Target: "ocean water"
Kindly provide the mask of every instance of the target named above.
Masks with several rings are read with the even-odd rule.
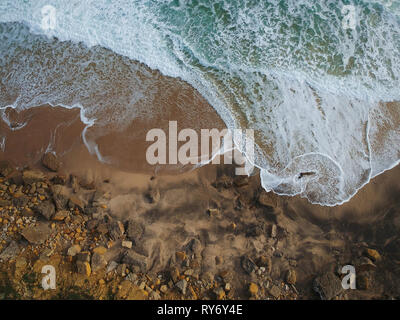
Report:
[[[229,128],[249,128],[255,130],[256,156],[250,160],[261,169],[262,186],[279,194],[303,196],[315,203],[331,206],[346,202],[373,177],[398,164],[400,157],[400,104],[395,103],[400,100],[400,1],[333,0],[101,0],[0,0],[0,108],[10,106],[21,110],[46,103],[80,107],[82,119],[89,125],[97,123],[121,129],[136,117],[151,116],[152,108],[163,107],[152,103],[151,97],[161,92],[150,79],[151,68],[168,76],[182,78],[198,90],[217,111]],[[43,28],[43,7],[49,5],[57,11],[54,29]],[[85,137],[89,151],[96,152],[92,137]],[[149,66],[148,74],[134,64],[133,59]],[[343,10],[350,5],[352,9],[349,23],[349,10]]]

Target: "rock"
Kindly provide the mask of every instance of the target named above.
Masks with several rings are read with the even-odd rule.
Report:
[[[123,224],[119,221],[112,221],[108,226],[108,231],[110,236],[114,241],[120,239],[124,233],[124,228]]]
[[[231,289],[231,284],[230,283],[226,283],[225,286],[225,291],[229,292]]]
[[[144,256],[137,253],[132,250],[129,250],[125,256],[123,257],[122,262],[125,263],[129,265],[137,266],[140,268],[141,272],[146,272],[148,267],[148,265],[147,258]]]
[[[341,293],[342,289],[341,281],[340,280],[334,273],[330,272],[329,272],[315,278],[313,286],[314,291],[316,291],[320,296],[322,300],[330,300],[337,296],[337,295]]]
[[[42,223],[37,226],[32,226],[24,228],[21,233],[24,238],[29,242],[33,244],[41,244],[43,243],[47,240],[51,233],[51,230],[46,223]]]
[[[374,249],[367,248],[364,252],[364,254],[375,262],[377,262],[381,260],[381,257],[378,251]]]
[[[168,287],[166,285],[162,285],[160,288],[160,291],[165,294],[166,293],[168,292]]]
[[[250,283],[249,288],[249,290],[250,296],[254,297],[258,297],[257,296],[259,288],[258,287],[255,283]]]
[[[118,275],[122,276],[120,277],[125,277],[126,275],[126,268],[127,270],[126,264],[122,264],[118,265],[118,266],[116,270]]]
[[[83,200],[76,196],[73,195],[69,197],[68,205],[70,209],[74,209],[77,208],[81,211],[84,211],[85,206],[85,202]]]
[[[90,256],[91,258],[90,252],[86,251],[82,252],[77,253],[77,261],[88,262],[90,262]]]
[[[272,270],[272,261],[271,257],[267,256],[260,256],[258,259],[257,265],[260,267],[264,267],[265,268],[265,272],[269,274]]]
[[[67,255],[70,256],[74,257],[75,256],[79,253],[81,252],[81,247],[78,245],[74,245],[70,247],[67,252]]]
[[[128,223],[127,230],[127,234],[128,238],[134,242],[137,245],[142,237],[144,233],[145,228],[144,228],[143,224],[133,220],[129,220]]]
[[[291,269],[289,270],[288,271],[286,277],[286,282],[289,284],[295,285],[297,280],[297,275],[295,270]]]
[[[132,243],[133,242],[124,240],[123,242],[122,240],[122,247],[124,247],[130,249],[132,248]]]
[[[94,250],[93,248],[93,253],[98,253],[96,254],[104,255],[107,251],[107,249],[106,248],[102,246],[100,246],[96,247]]]
[[[93,272],[94,272],[98,271],[107,266],[107,262],[104,257],[104,255],[98,253],[94,253],[91,259],[91,268]]]
[[[187,294],[186,293],[187,285],[187,281],[185,279],[181,279],[183,280],[178,281],[175,286],[180,290],[183,295]]]
[[[23,172],[22,179],[25,185],[28,185],[45,180],[45,176],[42,172],[34,170],[27,170]]]
[[[223,300],[225,298],[226,294],[224,290],[220,287],[219,287],[215,289],[214,292],[215,295],[217,300]]]
[[[15,241],[11,241],[8,246],[4,249],[0,255],[0,260],[5,261],[7,261],[16,257],[19,253],[20,249],[18,243]]]
[[[30,208],[24,208],[22,211],[22,216],[27,217],[31,217],[35,214],[34,213]]]
[[[56,206],[57,210],[64,210],[66,207],[69,200],[69,194],[68,190],[65,186],[59,185],[55,185],[51,186],[51,191],[53,196],[53,200]]]
[[[69,211],[63,210],[59,211],[58,210],[52,218],[52,220],[58,221],[62,221],[67,217],[69,216]]]
[[[281,294],[281,290],[276,285],[272,285],[269,291],[269,292],[273,297],[277,299],[278,298],[279,298]]]
[[[256,265],[253,261],[253,260],[246,256],[242,256],[241,261],[241,265],[243,269],[246,273],[250,274],[256,270]]]
[[[91,274],[91,268],[90,264],[86,261],[80,261],[78,260],[76,264],[77,268],[77,272],[81,274],[86,275],[88,278]]]
[[[176,283],[180,280],[179,279],[180,274],[178,268],[174,267],[172,269],[171,267],[170,273],[170,277],[174,283]]]
[[[50,152],[46,152],[42,159],[42,163],[45,167],[51,171],[56,172],[57,172],[60,166],[60,163],[57,156],[54,153]]]
[[[55,208],[54,204],[50,201],[44,201],[35,207],[35,211],[42,215],[43,216],[48,220],[50,220],[55,213]]]
[[[108,265],[107,270],[106,272],[108,273],[113,271],[116,270],[117,266],[118,268],[118,263],[115,261],[111,261]]]

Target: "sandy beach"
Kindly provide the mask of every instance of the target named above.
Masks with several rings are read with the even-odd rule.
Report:
[[[126,130],[101,137],[96,141],[103,158],[113,159],[113,164],[101,163],[94,154],[90,154],[83,141],[82,132],[84,125],[80,120],[79,109],[43,106],[18,113],[8,110],[15,123],[27,122],[23,128],[14,131],[3,122],[0,126],[7,139],[6,147],[0,155],[2,169],[0,218],[3,226],[0,239],[1,278],[0,286],[10,288],[7,298],[38,299],[79,297],[101,299],[371,299],[388,299],[400,297],[398,271],[400,258],[398,182],[400,171],[397,167],[374,179],[347,203],[332,208],[314,205],[298,197],[283,197],[263,191],[257,171],[252,177],[234,176],[235,165],[208,165],[195,169],[191,167],[152,167],[145,160],[145,151],[149,144],[145,139],[145,133],[152,128],[167,128],[169,120],[176,120],[181,128],[223,128],[223,123],[213,109],[183,84],[188,100],[178,107],[172,102],[150,121],[137,120]],[[40,267],[54,263],[64,283],[53,293],[42,291],[39,282]],[[341,267],[354,264],[357,271],[357,290],[344,290],[341,285]],[[24,231],[39,227],[45,228],[44,237]],[[43,162],[43,158],[48,150],[54,151],[58,157]],[[190,118],[180,111],[183,106],[190,109]],[[204,104],[200,109],[193,101]],[[172,95],[169,101],[176,101]]]

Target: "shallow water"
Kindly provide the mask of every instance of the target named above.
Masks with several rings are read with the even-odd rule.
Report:
[[[354,1],[355,29],[343,29],[343,20],[347,14],[342,8],[348,1],[289,0],[285,1],[210,1],[206,0],[156,1],[99,0],[95,1],[57,0],[14,1],[3,0],[0,5],[0,70],[1,84],[0,107],[12,106],[21,110],[46,103],[82,107],[81,119],[90,125],[94,123],[110,130],[121,130],[136,118],[151,117],[155,110],[163,107],[163,99],[154,99],[167,90],[174,90],[155,83],[150,69],[140,69],[130,60],[136,60],[169,76],[182,78],[198,90],[217,111],[228,127],[254,128],[257,147],[254,163],[261,168],[262,183],[265,189],[288,195],[300,195],[315,203],[334,206],[348,200],[373,177],[396,165],[399,159],[399,105],[391,102],[400,100],[400,22],[398,1]],[[43,30],[41,8],[51,4],[56,10],[57,23],[54,30]],[[87,137],[87,146],[96,152],[92,137]]]

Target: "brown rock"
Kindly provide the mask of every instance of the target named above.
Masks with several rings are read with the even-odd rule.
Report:
[[[45,167],[51,171],[56,172],[57,172],[60,166],[59,160],[55,154],[51,152],[47,152],[43,157],[42,159],[42,163]]]
[[[63,210],[59,211],[58,210],[52,218],[53,220],[58,221],[62,221],[67,217],[69,216],[69,211]]]
[[[24,238],[29,242],[35,244],[41,244],[45,242],[51,234],[51,230],[46,223],[42,223],[37,226],[25,227],[27,228],[23,229],[21,233]]]
[[[378,251],[377,250],[368,248],[369,249],[366,249],[364,253],[365,253],[366,257],[367,256],[375,262],[380,261],[381,259],[381,257]]]
[[[116,240],[117,240],[122,237],[122,236],[124,233],[124,228],[123,224],[119,221],[112,221],[108,226],[108,231],[111,238],[111,239]]]
[[[91,259],[91,268],[93,272],[95,272],[104,268],[107,266],[107,262],[104,257],[104,255],[98,253],[94,253]]]
[[[137,245],[142,237],[144,233],[145,230],[144,225],[134,220],[129,220],[128,223],[127,230],[127,234],[128,238],[134,242]]]
[[[54,204],[50,201],[44,201],[35,207],[35,211],[42,215],[43,216],[48,220],[50,220],[55,213],[55,208]]]
[[[15,241],[11,241],[7,247],[1,252],[0,256],[0,260],[7,261],[16,257],[19,253],[20,249],[18,243]]]
[[[316,291],[320,296],[322,300],[330,300],[334,298],[339,294],[341,293],[342,289],[341,281],[340,280],[334,273],[330,272],[329,272],[315,278],[313,286],[314,291]]]
[[[51,191],[53,196],[53,200],[56,206],[57,210],[64,210],[66,207],[69,199],[68,190],[67,188],[61,185],[54,185],[51,187]]]
[[[34,170],[27,170],[23,172],[22,178],[25,185],[28,185],[45,180],[45,176],[42,172]]]
[[[252,297],[257,297],[258,291],[259,290],[258,286],[254,283],[250,283],[249,288],[249,292]]]
[[[70,209],[74,209],[77,208],[81,211],[83,211],[85,207],[85,202],[83,200],[76,196],[73,195],[69,197],[69,200],[68,205]]]

